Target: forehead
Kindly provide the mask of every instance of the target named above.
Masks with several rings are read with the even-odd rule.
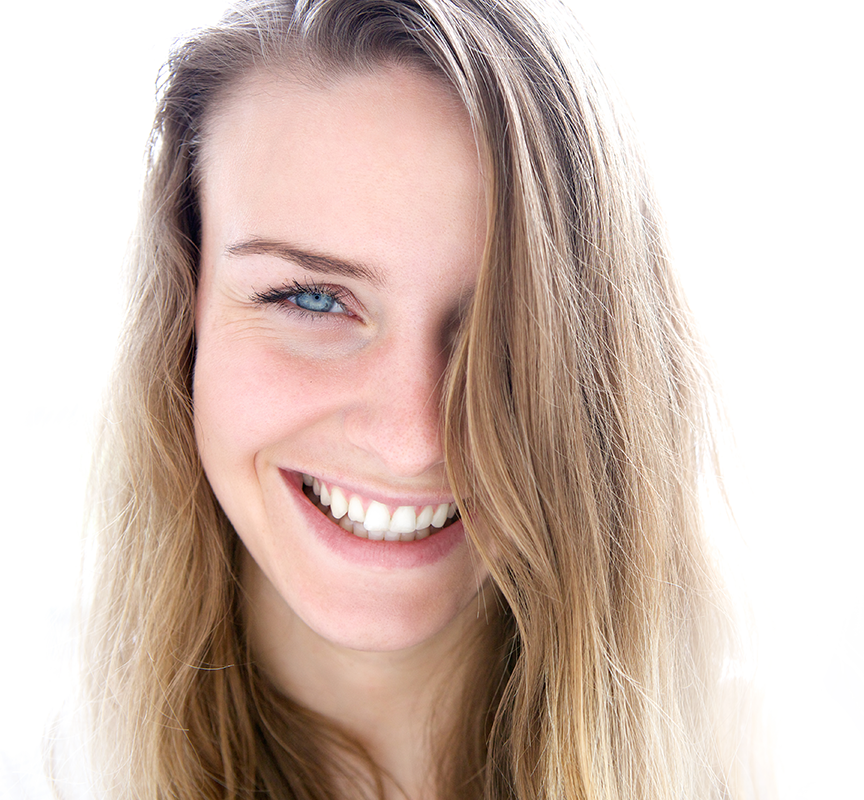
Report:
[[[485,237],[485,200],[477,149],[467,112],[445,80],[419,71],[394,65],[363,72],[340,74],[319,85],[287,76],[261,73],[248,76],[225,96],[210,119],[204,140],[200,168],[202,210],[206,232],[224,241],[246,236],[281,238],[364,261],[412,265],[442,258],[465,260],[468,248],[475,257],[478,239]]]

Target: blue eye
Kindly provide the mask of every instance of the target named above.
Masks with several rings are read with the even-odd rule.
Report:
[[[332,295],[318,291],[305,291],[286,298],[302,309],[313,312],[326,313],[335,309],[342,310],[341,304]]]
[[[310,317],[330,315],[351,315],[342,301],[347,292],[339,287],[321,286],[311,283],[303,284],[295,281],[291,284],[281,287],[275,287],[263,292],[256,293],[252,299],[258,304],[273,304],[282,306],[287,310],[301,312]]]

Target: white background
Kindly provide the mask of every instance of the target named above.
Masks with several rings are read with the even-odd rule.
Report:
[[[819,5],[759,0],[714,4],[664,0],[573,0],[609,74],[616,79],[638,122],[670,225],[676,258],[718,365],[737,439],[737,453],[727,466],[740,534],[732,534],[759,620],[761,637],[760,679],[768,693],[783,798],[864,797],[855,769],[864,750],[864,647],[862,643],[862,436],[861,405],[862,204],[861,25],[853,3],[826,0]],[[70,3],[49,0],[36,5],[13,4],[4,14],[2,168],[2,444],[3,569],[0,590],[4,621],[0,655],[0,751],[13,771],[27,771],[18,754],[34,750],[46,713],[67,691],[62,662],[71,640],[66,628],[75,586],[90,433],[113,352],[121,307],[119,270],[134,217],[153,102],[155,76],[174,35],[217,18],[222,2]]]

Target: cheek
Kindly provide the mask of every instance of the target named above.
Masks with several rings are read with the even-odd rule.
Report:
[[[338,388],[331,374],[321,363],[282,352],[277,348],[250,337],[230,338],[205,335],[199,339],[194,373],[193,398],[198,443],[209,475],[213,459],[249,463],[249,457],[266,448],[278,445],[332,413],[338,400]]]

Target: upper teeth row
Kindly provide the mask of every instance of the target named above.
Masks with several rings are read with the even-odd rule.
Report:
[[[456,515],[456,503],[423,506],[418,514],[415,506],[400,506],[391,513],[387,506],[377,501],[371,501],[365,511],[361,498],[356,495],[349,495],[337,486],[328,486],[317,478],[303,474],[303,481],[306,486],[311,486],[314,493],[324,506],[329,506],[330,512],[337,520],[347,515],[349,520],[362,524],[367,531],[388,531],[392,533],[409,533],[423,530],[430,527],[442,528],[448,520]]]

